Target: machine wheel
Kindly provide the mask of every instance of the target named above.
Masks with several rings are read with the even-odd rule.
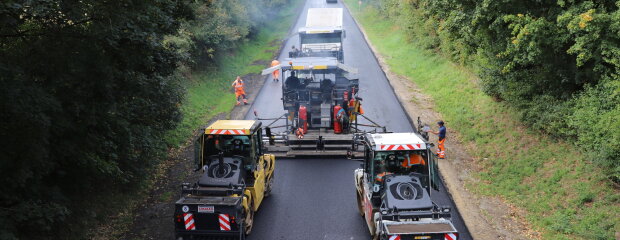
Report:
[[[358,208],[359,212],[362,217],[364,216],[364,212],[363,203],[362,197],[361,197],[359,192],[356,194],[357,198]]]
[[[270,179],[265,183],[265,190],[264,195],[265,197],[269,197],[271,194],[272,189],[273,185],[274,177],[276,177],[272,175]]]
[[[249,212],[246,212],[244,215],[244,224],[243,228],[245,235],[247,235],[251,233],[253,225],[254,212],[253,207],[253,201],[251,201],[247,204],[249,204]]]

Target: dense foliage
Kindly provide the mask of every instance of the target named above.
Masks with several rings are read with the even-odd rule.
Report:
[[[177,35],[168,36],[165,41],[166,43],[173,44],[180,47],[176,50],[183,58],[183,63],[194,68],[204,68],[210,66],[217,55],[217,51],[224,51],[235,48],[239,43],[257,32],[257,28],[264,24],[266,20],[277,16],[277,12],[286,4],[290,4],[290,0],[229,0],[227,1],[217,1],[195,2],[191,4],[191,8],[195,10],[195,18],[181,23],[181,27]]]
[[[438,49],[455,60],[478,68],[483,90],[488,94],[518,109],[524,121],[537,129],[543,130],[559,138],[568,139],[589,154],[591,160],[604,166],[615,181],[620,181],[620,1],[609,0],[593,1],[558,0],[547,1],[533,0],[486,0],[482,1],[440,0],[383,0],[374,3],[387,15],[405,26],[412,40],[427,48]]]
[[[166,146],[162,136],[168,131],[174,131],[176,125],[182,117],[179,108],[183,101],[183,83],[176,73],[179,63],[200,63],[202,58],[211,59],[215,53],[234,48],[235,44],[247,38],[268,15],[266,9],[288,2],[284,0],[213,0],[191,1],[157,0],[134,1],[130,0],[101,1],[95,0],[68,1],[54,0],[10,0],[0,3],[0,107],[3,121],[0,132],[0,239],[34,239],[65,238],[77,229],[93,227],[81,223],[79,219],[92,218],[98,213],[98,206],[89,201],[98,197],[119,192],[131,192],[147,177],[152,166],[166,154]]]

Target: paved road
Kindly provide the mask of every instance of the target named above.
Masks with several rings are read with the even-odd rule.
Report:
[[[353,170],[359,167],[360,162],[343,159],[284,159],[277,161],[274,187],[272,196],[265,201],[255,217],[255,225],[249,240],[302,239],[314,240],[329,239],[369,239],[369,234],[365,224],[357,209],[353,174]],[[345,10],[344,22],[346,34],[344,46],[346,64],[359,69],[361,96],[364,100],[363,105],[366,115],[380,124],[387,126],[388,131],[399,132],[413,130],[404,112],[371,51],[348,11]],[[269,78],[252,105],[260,117],[280,116],[284,113],[281,100],[281,82],[274,82]],[[334,7],[345,7],[340,4],[326,4],[324,0],[307,0],[294,29],[304,26],[308,8]],[[449,205],[456,209],[442,185],[439,192],[432,191],[433,200],[440,206]],[[454,210],[453,221],[459,232],[462,239],[472,239],[459,214]],[[284,62],[292,45],[298,46],[299,38],[293,35],[286,41],[283,53],[279,57],[280,62]],[[246,119],[255,119],[252,110],[246,115]]]

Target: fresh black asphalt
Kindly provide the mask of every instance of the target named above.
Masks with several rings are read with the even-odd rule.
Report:
[[[313,240],[332,239],[370,239],[368,230],[357,209],[353,172],[361,163],[357,161],[342,159],[277,159],[276,164],[275,182],[272,195],[263,202],[260,210],[255,216],[254,228],[248,239],[252,240],[301,239]],[[363,99],[363,107],[366,115],[380,124],[387,126],[388,131],[397,132],[414,131],[409,121],[371,50],[349,12],[345,8],[344,25],[346,33],[344,44],[345,64],[359,69],[360,87],[360,95]],[[281,82],[273,82],[270,77],[265,83],[254,102],[253,107],[246,115],[246,119],[255,119],[253,112],[255,110],[261,118],[275,117],[284,114],[281,99]],[[432,196],[434,202],[441,206],[452,206],[453,212],[452,220],[460,234],[460,239],[472,239],[443,185],[439,192],[433,191]],[[293,33],[300,27],[304,25],[308,8],[338,7],[344,8],[343,3],[328,4],[323,0],[307,0],[293,29]],[[292,44],[299,48],[299,38],[292,33],[285,45],[279,58],[279,62],[285,62]]]

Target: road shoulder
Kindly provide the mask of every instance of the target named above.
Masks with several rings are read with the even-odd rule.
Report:
[[[523,214],[517,208],[505,203],[502,199],[477,195],[466,187],[476,183],[477,179],[472,176],[471,172],[477,172],[476,165],[476,160],[467,153],[467,147],[459,141],[459,133],[450,129],[447,122],[449,136],[446,142],[447,159],[440,161],[439,166],[444,182],[468,229],[474,239],[529,239],[536,238],[530,227],[526,225],[526,221],[522,218]],[[424,122],[430,124],[442,118],[440,113],[433,110],[434,106],[432,98],[424,94],[417,85],[405,77],[396,74],[391,71],[383,56],[376,49],[368,38],[364,28],[354,19],[378,61],[397,97],[411,120],[419,118]],[[436,142],[436,137],[431,140]]]

